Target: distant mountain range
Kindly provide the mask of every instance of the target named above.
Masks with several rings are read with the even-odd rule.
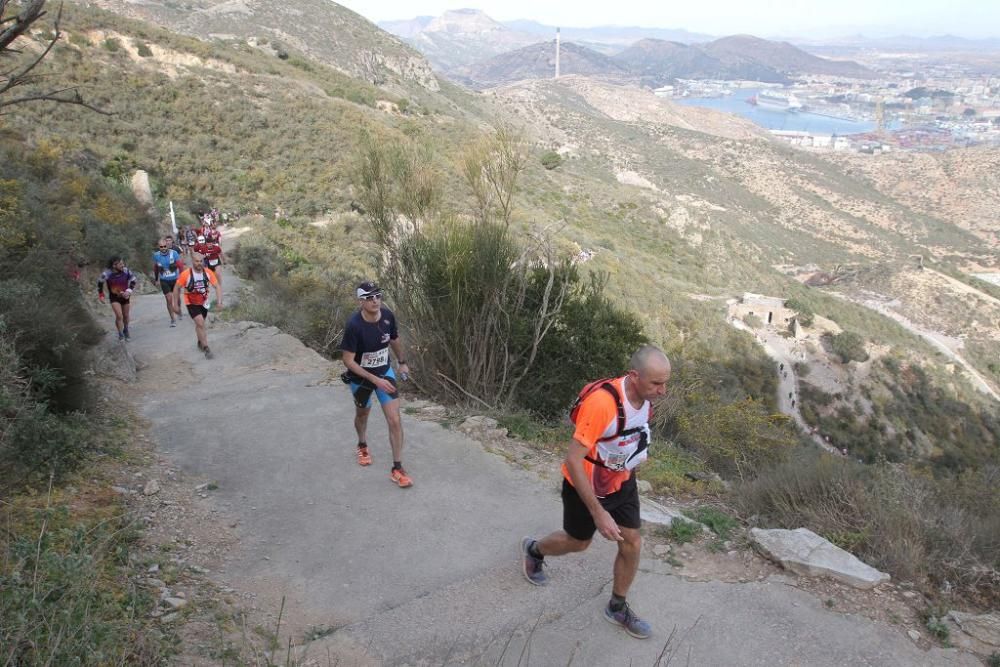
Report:
[[[517,50],[501,54],[478,62],[452,75],[460,82],[475,88],[485,88],[530,79],[551,78],[555,71],[555,40],[538,43]],[[563,42],[560,51],[560,73],[625,80],[634,77],[626,64],[589,48],[570,42]]]
[[[634,81],[648,87],[657,87],[682,79],[716,79],[761,81],[771,83],[789,83],[793,77],[807,75],[824,75],[854,78],[867,78],[874,75],[871,71],[851,61],[833,61],[813,56],[789,44],[772,42],[749,36],[734,36],[699,45],[687,45],[676,42],[652,39],[641,40],[616,56],[610,57],[574,42],[563,42],[561,46],[561,73]],[[458,81],[473,88],[484,88],[526,79],[552,77],[555,72],[555,46],[553,41],[535,44],[478,61],[467,67],[455,70],[450,75]]]
[[[653,87],[664,85],[678,79],[708,79],[753,80],[774,83],[788,83],[789,77],[779,69],[747,57],[736,55],[734,48],[720,48],[716,54],[708,49],[713,44],[693,46],[676,42],[653,39],[645,39],[637,42],[614,58],[625,65],[640,78],[641,83]]]
[[[679,30],[607,27],[585,29],[569,28],[561,30],[562,44],[561,73],[639,80],[645,85],[660,86],[678,79],[735,79],[785,83],[798,76],[823,75],[853,78],[870,78],[874,73],[855,62],[824,59],[806,52],[786,42],[774,42],[747,35],[730,36],[712,41],[710,36]],[[421,16],[411,20],[381,22],[379,26],[403,39],[423,53],[436,69],[453,79],[474,87],[486,87],[525,79],[552,76],[555,70],[553,38],[556,28],[529,21],[497,22],[478,10],[465,9],[446,12],[438,17]]]
[[[454,78],[459,71],[476,61],[542,41],[537,35],[513,30],[491,18],[479,10],[463,9],[448,11],[437,17],[423,16],[407,21],[391,21],[379,23],[379,27],[401,38],[423,53],[436,69]]]

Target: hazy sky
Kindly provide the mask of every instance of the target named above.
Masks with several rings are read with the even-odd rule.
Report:
[[[471,7],[480,9],[496,20],[532,19],[546,24],[579,27],[602,25],[637,25],[645,27],[678,28],[713,34],[753,33],[762,36],[833,36],[861,32],[873,35],[909,34],[923,36],[949,33],[972,38],[1000,35],[1000,0],[790,0],[709,0],[702,2],[635,0],[596,1],[591,0],[469,0],[336,0],[373,21],[413,18],[418,15],[440,15],[444,10]]]

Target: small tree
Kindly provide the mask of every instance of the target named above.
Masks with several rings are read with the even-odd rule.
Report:
[[[360,200],[374,232],[381,259],[381,274],[420,348],[415,352],[432,387],[461,400],[469,396],[493,408],[512,404],[517,388],[535,364],[541,342],[553,325],[569,289],[544,237],[525,244],[509,227],[517,181],[525,163],[520,135],[508,126],[498,125],[493,134],[472,144],[460,165],[477,205],[471,220],[440,215],[437,205],[440,189],[432,158],[404,140],[380,141],[365,136],[356,179]]]
[[[558,152],[550,150],[543,153],[540,158],[540,161],[543,167],[548,170],[552,170],[559,166],[562,162],[562,157]]]
[[[860,335],[853,332],[845,331],[832,337],[830,341],[832,351],[840,357],[844,363],[851,361],[855,361],[862,362],[868,360],[868,355],[865,349],[864,342]]]

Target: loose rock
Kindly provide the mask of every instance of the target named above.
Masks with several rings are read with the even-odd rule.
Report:
[[[160,490],[160,486],[157,480],[153,479],[153,480],[148,481],[143,490],[144,495],[149,496],[157,494]]]
[[[950,611],[947,617],[960,627],[962,631],[976,639],[993,647],[1000,647],[1000,612],[994,612],[978,615],[957,611]]]
[[[890,576],[871,567],[804,527],[794,530],[766,530],[754,528],[750,530],[753,543],[763,555],[777,562],[790,571],[807,576],[827,576],[859,589],[869,589],[888,581]]]

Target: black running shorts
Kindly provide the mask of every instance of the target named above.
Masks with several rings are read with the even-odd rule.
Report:
[[[176,279],[172,280],[166,280],[160,279],[160,286],[163,294],[165,295],[170,293],[174,290],[176,283]]]
[[[203,318],[207,318],[209,312],[207,308],[204,307],[204,305],[197,305],[187,304],[186,307],[189,314],[192,319],[194,319],[199,316],[202,316]]]
[[[637,529],[641,526],[639,496],[634,472],[617,493],[598,499],[600,503],[620,527]],[[563,512],[563,530],[577,540],[586,541],[591,539],[596,531],[596,526],[590,513],[573,486],[564,479],[562,488]]]
[[[110,294],[109,298],[111,303],[117,303],[123,306],[125,305],[129,305],[130,301],[129,297],[125,297],[119,294]]]

